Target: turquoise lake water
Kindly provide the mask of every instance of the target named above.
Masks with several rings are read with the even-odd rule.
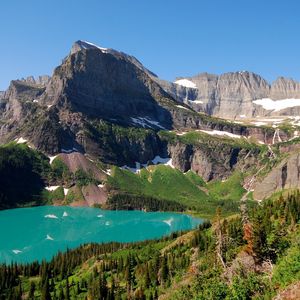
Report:
[[[108,242],[112,241],[125,242],[131,242],[157,238],[167,235],[175,231],[193,229],[202,222],[202,220],[186,215],[174,213],[160,212],[124,211],[110,211],[93,208],[79,207],[81,208],[65,207],[42,206],[42,207],[25,208],[0,211],[0,263],[21,262],[31,262],[35,260],[50,259],[59,251],[69,248],[74,248],[82,244],[92,242]]]

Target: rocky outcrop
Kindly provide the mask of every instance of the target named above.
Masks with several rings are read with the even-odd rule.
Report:
[[[277,80],[272,83],[269,96],[270,96],[270,98],[275,100],[279,99],[294,98],[300,98],[300,83],[295,81],[295,80],[289,78],[279,77]]]
[[[193,77],[185,78],[196,86],[192,87],[186,86],[179,84],[171,83],[157,79],[161,86],[178,101],[185,103],[197,111],[204,112],[211,115],[229,119],[238,119],[246,117],[252,118],[258,116],[281,115],[298,115],[300,111],[299,107],[297,108],[289,108],[279,111],[266,110],[261,106],[252,102],[257,99],[269,98],[276,100],[292,98],[296,98],[300,99],[300,83],[291,79],[280,77],[274,82],[270,84],[260,76],[251,72],[244,71],[242,72],[232,72],[223,74],[219,76],[206,73],[202,73]]]
[[[62,153],[57,156],[64,164],[68,167],[69,171],[75,174],[77,170],[82,170],[86,173],[93,177],[95,179],[101,182],[108,176],[102,171],[98,168],[96,166],[94,162],[82,154],[78,152],[73,152],[71,153]]]
[[[99,187],[93,184],[89,184],[89,185],[82,187],[82,193],[84,198],[88,205],[88,206],[92,206],[104,204],[106,201],[108,196],[106,191],[105,190],[105,189]]]
[[[300,153],[295,153],[288,158],[276,167],[273,168],[269,174],[264,177],[261,181],[256,183],[253,195],[254,199],[258,200],[262,200],[270,196],[275,192],[279,191],[283,189],[293,189],[300,188]]]
[[[30,77],[20,79],[19,81],[32,85],[34,85],[42,87],[46,87],[46,86],[49,82],[51,77],[47,75],[43,75],[35,78],[32,76],[28,76]]]
[[[227,145],[216,141],[211,143],[205,143],[202,145],[197,145],[178,143],[168,143],[168,152],[172,159],[172,163],[175,167],[183,172],[187,172],[188,170],[192,170],[202,177],[206,182],[215,179],[227,179],[235,169],[246,170],[250,168],[255,163],[260,149],[252,150],[246,149],[236,146]]]

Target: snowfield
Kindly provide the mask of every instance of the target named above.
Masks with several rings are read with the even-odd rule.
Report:
[[[196,84],[191,81],[187,79],[181,79],[174,82],[174,83],[178,85],[184,86],[185,87],[197,89],[197,88]]]
[[[189,102],[199,104],[203,104],[203,101],[199,100],[188,100]]]
[[[181,105],[176,105],[176,107],[181,108],[187,110],[188,110],[190,109]]]
[[[58,188],[60,187],[58,186],[50,186],[45,188],[49,191],[53,191],[57,189]]]
[[[26,143],[27,141],[27,140],[21,137],[14,140],[18,143],[16,144],[19,144]]]
[[[200,131],[210,135],[214,135],[225,136],[233,138],[239,138],[243,137],[241,135],[233,134],[228,132],[215,130],[210,131],[204,130],[200,130]]]
[[[172,159],[170,158],[161,158],[160,156],[156,156],[152,159],[152,163],[155,165],[162,164],[166,166],[170,166],[171,168],[175,168],[173,164],[172,163]],[[136,174],[140,173],[140,172],[142,168],[146,168],[149,166],[146,164],[142,164],[138,162],[135,162],[136,166],[135,168],[127,166],[127,165],[122,166],[121,169],[129,170],[130,171]]]
[[[108,52],[108,48],[104,48],[99,46],[87,41],[82,41],[85,43],[91,46],[93,46],[99,49],[104,53],[107,53]],[[83,45],[82,45],[83,47],[85,46]]]
[[[259,105],[261,105],[264,109],[269,110],[279,111],[283,109],[293,107],[300,106],[300,99],[287,99],[277,100],[273,100],[269,98],[264,98],[262,99],[254,100],[253,103]]]
[[[52,163],[57,156],[57,155],[53,156],[49,156],[50,162],[51,165]]]

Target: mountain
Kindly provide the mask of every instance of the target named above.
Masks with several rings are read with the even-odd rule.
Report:
[[[38,205],[62,205],[98,207],[108,209],[185,212],[211,220],[193,231],[172,234],[159,240],[128,244],[90,244],[58,254],[51,262],[34,263],[30,265],[0,265],[0,299],[199,299],[273,299],[298,299],[300,274],[299,259],[300,185],[300,150],[299,83],[290,79],[280,78],[271,84],[258,75],[246,71],[224,74],[219,76],[205,73],[189,78],[179,78],[173,83],[161,80],[132,56],[116,50],[97,46],[89,42],[77,41],[51,76],[30,77],[11,81],[9,88],[0,94],[0,209],[5,209]]]
[[[270,84],[260,76],[251,72],[244,71],[238,72],[225,73],[219,76],[206,73],[202,73],[193,77],[181,78],[172,83],[164,81],[159,81],[163,88],[178,101],[182,102],[190,106],[196,110],[204,112],[208,114],[228,119],[238,119],[268,116],[280,116],[278,115],[290,116],[299,115],[300,109],[300,83],[288,78],[280,77],[274,82]],[[290,101],[286,99],[299,99]]]
[[[69,53],[55,70],[51,76],[29,77],[25,79],[11,81],[9,88],[0,96],[0,144],[6,144],[12,142],[26,144],[37,151],[49,157],[51,162],[46,173],[38,172],[45,185],[57,185],[69,190],[79,202],[86,205],[103,204],[115,194],[129,192],[123,187],[115,191],[117,184],[113,189],[97,187],[114,175],[107,172],[114,167],[128,168],[137,172],[143,168],[170,160],[173,167],[183,173],[191,171],[208,183],[212,181],[226,181],[237,172],[245,174],[236,187],[243,184],[249,191],[254,188],[261,189],[259,183],[264,182],[265,174],[254,174],[262,168],[269,171],[283,161],[284,148],[297,143],[299,133],[297,119],[293,119],[287,124],[284,119],[270,122],[247,121],[247,116],[258,114],[262,116],[267,113],[257,101],[267,101],[265,97],[281,98],[298,96],[298,83],[283,78],[279,79],[271,85],[258,75],[248,72],[229,73],[218,76],[205,73],[189,78],[178,78],[175,83],[163,81],[145,67],[135,57],[113,49],[100,47],[88,42],[77,41],[73,45]],[[280,184],[278,179],[276,186],[269,183],[264,187],[265,193],[254,192],[254,198],[260,200],[277,191]],[[59,201],[67,201],[66,195],[57,192]],[[293,107],[283,111],[286,113],[297,112],[297,108]],[[291,188],[298,187],[297,180],[292,180]],[[59,162],[52,165],[53,157]],[[240,118],[238,123],[231,118]],[[83,181],[88,188],[78,183]],[[214,116],[224,116],[223,120]],[[291,177],[297,176],[293,171]],[[247,186],[250,179],[251,187]]]

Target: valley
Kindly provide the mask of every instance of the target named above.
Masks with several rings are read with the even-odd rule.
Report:
[[[281,77],[271,84],[257,74],[246,71],[215,75],[203,73],[169,82],[160,79],[133,56],[116,50],[97,46],[89,42],[76,41],[68,54],[50,76],[12,80],[7,90],[0,93],[0,203],[1,227],[10,226],[1,237],[0,261],[7,263],[0,266],[0,299],[271,299],[277,295],[292,293],[299,283],[299,206],[300,134],[299,112],[300,87],[297,81]],[[20,243],[30,225],[32,236],[39,234],[38,239],[16,245],[14,240],[5,241],[21,234],[17,239]],[[40,212],[28,219],[21,214],[16,223],[13,216],[6,219],[5,215],[26,211]],[[115,215],[101,223],[97,215]],[[52,233],[55,221],[59,226],[61,235]],[[33,252],[26,257],[30,247],[40,249],[39,255]],[[89,211],[93,218],[83,218]],[[9,264],[15,259],[19,264]]]

